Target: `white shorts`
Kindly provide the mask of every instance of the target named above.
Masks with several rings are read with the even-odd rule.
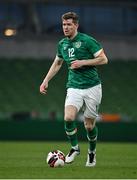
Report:
[[[102,95],[102,89],[101,84],[100,84],[93,87],[86,89],[82,89],[68,88],[67,90],[67,94],[65,102],[65,106],[72,105],[76,107],[78,111],[82,108],[84,112],[84,117],[91,118],[96,118],[98,116],[98,112],[99,104],[101,103]]]

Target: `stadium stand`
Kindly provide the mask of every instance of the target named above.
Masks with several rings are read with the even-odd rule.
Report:
[[[21,60],[1,60],[0,73],[0,79],[1,87],[3,87],[0,91],[0,102],[1,100],[0,111],[2,112],[9,113],[35,111],[48,113],[48,111],[53,111],[55,108],[55,110],[60,112],[62,108],[63,102],[63,98],[64,94],[61,93],[63,93],[65,88],[63,86],[62,81],[64,81],[64,75],[60,73],[60,74],[59,78],[56,78],[56,84],[53,79],[51,86],[47,97],[43,96],[39,93],[39,86],[42,80],[44,75],[48,69],[51,62],[45,61],[34,61],[30,60],[26,61]],[[60,80],[61,77],[61,82]]]
[[[2,117],[5,115],[15,117],[16,113],[24,113],[26,116],[28,111],[31,115],[35,117],[35,115],[45,119],[52,115],[56,115],[58,119],[63,117],[63,110],[65,94],[65,86],[67,73],[65,64],[56,77],[50,82],[49,86],[49,90],[47,96],[44,96],[39,93],[39,86],[50,66],[52,62],[47,60],[41,59],[37,60],[29,59],[14,59],[10,60],[0,58],[0,83],[2,88],[0,88],[0,116]],[[137,85],[136,81],[137,73],[136,71],[137,63],[136,61],[112,61],[106,66],[99,67],[98,70],[102,78],[103,86],[103,95],[102,104],[100,108],[100,113],[104,114],[105,113],[113,114],[117,114],[121,116],[124,121],[130,120],[137,121],[136,100],[135,95],[137,91]]]

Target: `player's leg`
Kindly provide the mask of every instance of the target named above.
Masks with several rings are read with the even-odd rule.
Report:
[[[91,167],[96,165],[96,146],[97,140],[98,130],[95,123],[98,115],[98,109],[99,105],[101,102],[102,94],[102,90],[101,85],[97,85],[99,86],[96,86],[87,90],[86,94],[86,98],[84,99],[85,103],[85,108],[86,106],[84,113],[85,120],[84,124],[87,132],[87,137],[89,144],[88,153],[87,157],[88,156],[86,164],[86,166],[90,166]]]
[[[96,148],[97,138],[98,132],[97,128],[95,124],[95,119],[93,118],[85,118],[84,124],[85,126],[85,128],[87,132],[87,137],[89,144],[88,152],[87,157],[86,167],[87,166],[92,167],[96,165]]]
[[[65,103],[65,110],[64,117],[65,129],[67,136],[70,141],[71,145],[71,149],[69,153],[67,154],[66,159],[66,163],[70,163],[74,161],[75,157],[80,153],[80,150],[78,145],[77,132],[77,128],[75,119],[77,114],[77,113],[82,105],[83,102],[79,94],[80,93],[77,93],[76,89],[71,89],[73,88],[69,89],[68,90]]]
[[[69,105],[65,107],[65,129],[67,136],[70,141],[71,145],[71,149],[69,153],[67,155],[65,159],[66,164],[67,163],[70,163],[74,161],[75,157],[80,154],[80,150],[78,145],[77,132],[77,128],[75,119],[76,117],[77,112],[77,108],[71,105]]]
[[[65,123],[65,129],[67,136],[70,141],[72,148],[77,149],[78,147],[77,132],[77,128],[75,119],[76,117],[77,111],[76,107],[72,106],[73,105],[69,105],[65,107],[65,114],[64,121],[65,119],[64,125]]]

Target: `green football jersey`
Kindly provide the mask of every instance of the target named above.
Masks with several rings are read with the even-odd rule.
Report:
[[[76,69],[70,69],[71,63],[72,61],[77,60],[84,60],[93,59],[95,53],[102,49],[101,45],[93,38],[87,35],[82,33],[78,33],[72,40],[67,37],[64,38],[60,41],[59,41],[57,49],[57,55],[60,59],[61,58],[67,63],[69,72],[68,73],[68,77],[67,88],[73,88],[84,89],[89,88],[101,83],[101,81],[98,75],[97,70],[95,66],[84,66],[80,68]]]

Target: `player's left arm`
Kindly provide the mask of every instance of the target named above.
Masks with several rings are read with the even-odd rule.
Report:
[[[106,64],[108,63],[108,59],[105,54],[103,49],[100,50],[94,54],[95,58],[91,59],[81,60],[76,60],[71,63],[71,69],[75,69],[79,68],[83,66],[94,66]]]

